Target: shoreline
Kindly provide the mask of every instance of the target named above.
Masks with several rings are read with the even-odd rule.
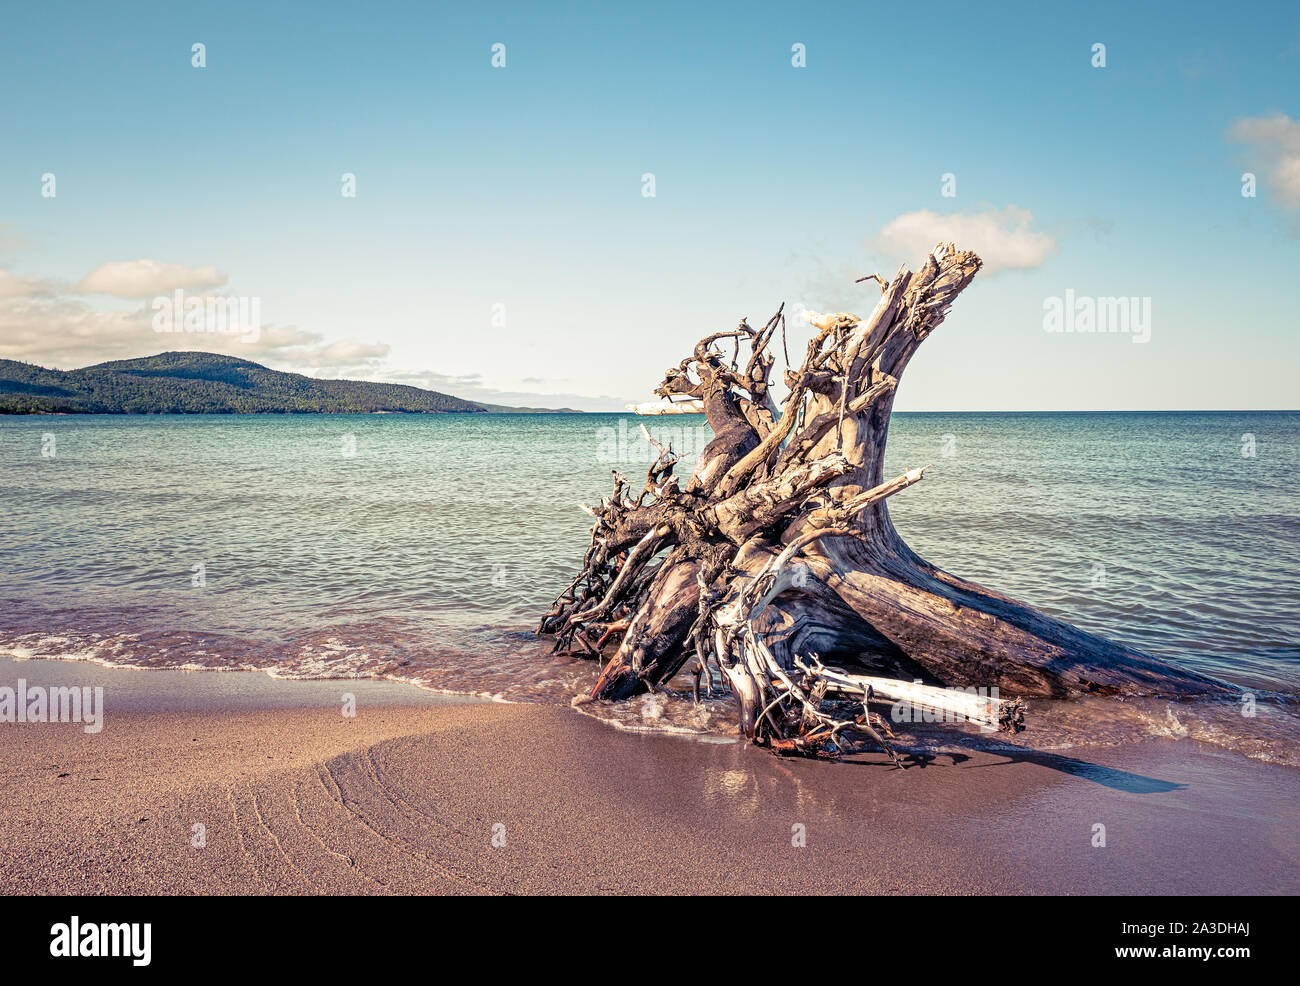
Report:
[[[910,757],[908,770],[895,770],[882,755],[864,754],[837,764],[779,758],[741,743],[684,743],[678,738],[621,732],[562,707],[454,698],[403,684],[362,680],[287,681],[256,672],[135,671],[85,662],[0,660],[0,684],[103,685],[105,728],[91,735],[76,723],[0,725],[4,843],[0,847],[0,891],[7,894],[488,893],[849,893],[1294,894],[1300,887],[1300,774],[1187,741],[1159,740],[1089,751],[1084,759],[1030,751],[1022,755],[977,750]],[[356,716],[340,713],[343,692],[356,696]],[[1094,846],[1097,824],[1105,825],[1106,847]]]

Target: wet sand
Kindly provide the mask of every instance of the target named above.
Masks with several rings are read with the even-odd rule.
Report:
[[[1300,888],[1300,773],[1190,741],[1160,740],[1069,753],[911,755],[904,771],[875,754],[838,764],[782,759],[742,744],[625,734],[561,707],[453,701],[401,685],[362,681],[276,682],[261,674],[130,671],[80,663],[0,660],[0,683],[104,685],[107,711],[102,732],[88,735],[80,724],[0,724],[0,891],[9,894],[528,893],[1295,894]],[[341,715],[343,693],[356,695],[356,717]],[[1105,825],[1105,847],[1093,846],[1097,824]]]

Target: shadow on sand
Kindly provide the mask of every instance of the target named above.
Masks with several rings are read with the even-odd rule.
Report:
[[[1074,758],[1041,751],[1008,752],[1004,747],[994,751],[971,745],[972,750],[996,759],[983,762],[970,762],[975,758],[964,753],[897,750],[905,770],[939,765],[941,759],[948,765],[973,769],[998,767],[1018,763],[1031,763],[1090,781],[1111,789],[1136,794],[1153,794],[1166,793],[1187,788],[1185,784],[1166,781]],[[843,763],[898,769],[878,751],[847,756]]]

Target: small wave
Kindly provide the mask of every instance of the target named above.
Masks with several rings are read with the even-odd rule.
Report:
[[[564,705],[619,731],[689,738],[708,743],[739,743],[734,700],[715,695],[694,702],[684,678],[653,694],[620,703],[586,699],[599,671],[594,663],[550,655],[546,643],[516,629],[469,638],[444,637],[444,647],[429,648],[425,630],[361,625],[291,635],[276,644],[257,644],[237,637],[184,633],[114,634],[79,632],[0,634],[0,652],[18,660],[56,659],[138,670],[259,671],[281,680],[380,680],[405,684],[432,693],[507,704],[535,702]],[[1155,738],[1203,742],[1264,762],[1300,767],[1300,700],[1288,693],[1260,691],[1227,698],[1174,703],[1148,699],[1088,698],[1070,701],[1030,700],[1027,731],[1014,737],[982,735],[976,727],[897,728],[899,747],[933,751],[954,740],[1004,752],[1032,750],[1045,752],[1113,746]]]

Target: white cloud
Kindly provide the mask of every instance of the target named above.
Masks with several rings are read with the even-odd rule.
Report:
[[[1034,215],[1028,210],[1009,206],[1001,210],[989,208],[981,212],[940,215],[929,210],[921,210],[900,215],[885,226],[878,235],[875,245],[882,251],[913,262],[929,253],[939,242],[954,242],[958,249],[975,251],[983,261],[986,274],[1006,269],[1025,270],[1040,266],[1057,246],[1056,237],[1033,229]]]
[[[1279,113],[1269,117],[1249,117],[1237,119],[1228,132],[1228,139],[1235,142],[1247,144],[1255,164],[1250,166],[1263,172],[1268,185],[1276,191],[1283,204],[1288,208],[1300,208],[1300,121],[1293,120],[1287,115]]]
[[[262,325],[256,332],[159,332],[154,329],[154,308],[149,302],[134,310],[97,308],[80,295],[102,294],[128,300],[151,299],[184,288],[189,298],[210,299],[223,297],[209,289],[226,284],[227,276],[213,266],[189,267],[147,259],[103,264],[74,286],[54,279],[16,275],[0,268],[0,358],[16,359],[64,370],[110,360],[146,356],[173,349],[212,352],[266,363],[278,369],[335,375],[347,370],[373,371],[389,353],[389,345],[348,340],[326,341],[322,335],[290,325]],[[0,243],[5,236],[17,242],[10,228],[0,225]]]
[[[48,297],[60,293],[60,286],[54,281],[28,276],[21,276],[15,275],[5,270],[0,269],[0,298],[25,297],[41,296]]]
[[[333,363],[357,363],[387,355],[390,348],[387,344],[371,343],[364,343],[352,340],[345,340],[318,347],[317,352],[319,359]]]
[[[256,338],[219,332],[185,333],[158,333],[153,327],[154,310],[147,305],[134,310],[96,310],[80,298],[15,294],[7,297],[0,291],[0,358],[17,359],[63,370],[110,360],[139,357],[175,350],[214,352],[259,362],[295,372],[330,372],[375,367],[390,349],[385,343],[326,342],[322,335],[290,325],[263,325]]]
[[[223,295],[208,289],[226,284],[226,276],[213,267],[191,268],[148,260],[104,264],[74,286],[58,280],[16,275],[0,268],[0,358],[14,359],[65,370],[112,360],[127,359],[180,350],[210,352],[251,360],[277,369],[322,378],[345,378],[409,384],[489,403],[546,407],[577,406],[593,409],[622,410],[628,399],[532,391],[571,383],[531,378],[517,387],[489,387],[479,375],[449,376],[443,374],[394,372],[387,366],[390,345],[349,339],[327,341],[322,334],[291,325],[263,324],[257,333],[193,332],[157,332],[151,299],[182,287],[188,298],[210,299]],[[106,310],[84,295],[110,295],[136,303]]]
[[[118,298],[131,299],[145,298],[168,294],[177,289],[201,289],[219,287],[226,283],[228,277],[213,266],[195,267],[164,263],[150,259],[106,263],[87,274],[76,288],[75,294],[107,294]]]
[[[636,403],[631,398],[623,397],[583,395],[556,389],[539,390],[526,388],[496,387],[487,385],[480,374],[462,375],[448,375],[435,372],[380,372],[361,374],[360,378],[415,386],[478,402],[518,407],[575,408],[591,411],[623,411],[628,403]],[[526,378],[518,383],[547,388],[563,387],[564,381],[550,381],[538,378]]]
[[[0,298],[0,358],[18,359],[64,369],[106,359],[146,354],[134,350],[133,341],[152,334],[149,312],[95,311],[78,299],[23,296]]]

